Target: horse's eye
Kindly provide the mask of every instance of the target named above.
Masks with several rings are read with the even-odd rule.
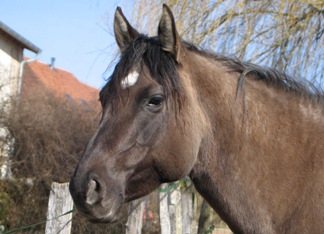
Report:
[[[160,95],[157,95],[153,96],[149,99],[147,103],[147,107],[148,107],[150,111],[155,112],[159,111],[161,109],[163,101],[164,101],[164,97]]]
[[[156,106],[161,105],[164,100],[163,96],[157,95],[155,96],[154,96],[149,99],[148,106]]]

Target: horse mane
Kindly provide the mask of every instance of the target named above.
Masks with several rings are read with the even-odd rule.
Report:
[[[277,88],[290,92],[293,92],[301,95],[307,98],[314,99],[318,100],[320,98],[324,99],[324,93],[322,89],[316,86],[312,83],[306,80],[302,82],[295,79],[285,73],[272,68],[267,67],[263,67],[252,63],[242,61],[236,57],[231,57],[225,56],[215,53],[206,51],[190,43],[184,41],[183,44],[185,48],[201,55],[212,59],[220,62],[234,72],[237,72],[241,74],[239,78],[238,83],[237,90],[244,89],[244,82],[248,75],[253,75],[253,77],[264,82],[268,85]]]
[[[145,64],[151,76],[151,77],[161,85],[166,95],[172,95],[177,103],[181,103],[181,87],[177,70],[178,65],[172,54],[162,50],[161,44],[157,37],[151,37],[141,34],[121,53],[121,57],[107,83],[102,89],[100,93],[100,100],[103,106],[106,106],[108,100],[120,97],[121,88],[120,83],[122,78],[126,77],[133,67],[137,65],[142,69]],[[241,90],[244,96],[244,85],[247,75],[251,75],[256,79],[263,81],[270,86],[290,92],[296,93],[312,100],[324,100],[323,90],[316,87],[311,83],[305,80],[303,83],[292,78],[286,74],[271,68],[261,66],[251,63],[242,61],[235,57],[229,57],[205,51],[183,40],[182,45],[188,50],[220,62],[232,71],[237,72],[241,74],[238,80],[237,93]]]

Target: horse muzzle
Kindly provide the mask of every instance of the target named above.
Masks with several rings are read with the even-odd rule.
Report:
[[[119,186],[109,183],[109,187],[107,182],[102,180],[96,175],[92,173],[84,179],[80,179],[74,176],[71,180],[70,185],[70,191],[75,205],[80,212],[84,214],[87,219],[92,222],[98,223],[99,222],[111,223],[116,221],[121,217],[120,213],[121,208],[124,203],[124,194]]]

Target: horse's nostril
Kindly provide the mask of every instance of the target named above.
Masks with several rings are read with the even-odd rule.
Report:
[[[86,193],[86,203],[89,203],[87,204],[92,205],[101,200],[100,189],[101,191],[101,186],[99,182],[100,181],[94,180],[96,179],[91,179],[88,184],[88,189]]]
[[[91,179],[89,183],[88,182],[89,190],[93,190],[97,192],[99,192],[100,189],[100,185],[98,181],[94,179]]]

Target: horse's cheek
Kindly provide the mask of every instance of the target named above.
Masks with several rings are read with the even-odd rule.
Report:
[[[137,142],[142,145],[146,145],[153,144],[153,142],[152,142],[156,136],[159,128],[159,124],[158,124],[154,122],[148,124],[144,127],[142,129],[141,128],[137,137]]]
[[[172,133],[172,137],[165,137],[159,142],[160,146],[155,148],[161,149],[157,152],[155,152],[156,157],[155,159],[165,178],[164,179],[172,181],[178,180],[187,176],[193,167],[196,161],[199,149],[199,142],[197,138],[193,135],[189,133],[184,134],[182,131],[173,129]]]

